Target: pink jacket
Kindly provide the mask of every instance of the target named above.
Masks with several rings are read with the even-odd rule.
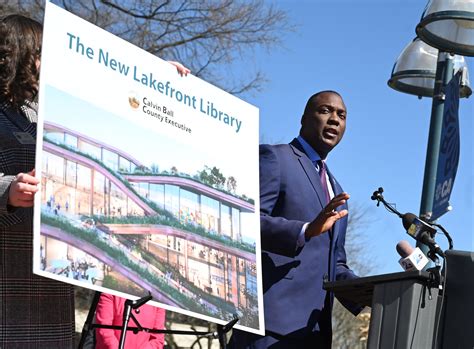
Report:
[[[103,293],[98,303],[96,313],[96,323],[100,324],[122,326],[124,308],[126,299],[116,296]],[[124,348],[127,349],[162,349],[164,345],[164,334],[158,334],[148,333],[141,331],[136,334],[131,331],[127,331]],[[142,327],[152,329],[163,329],[165,320],[165,310],[146,304],[140,307],[140,311],[138,315],[134,309],[132,313],[138,321]],[[119,345],[121,331],[119,330],[96,328],[96,337],[97,340],[96,349],[117,349]],[[135,323],[131,318],[129,322],[129,327],[136,327]]]

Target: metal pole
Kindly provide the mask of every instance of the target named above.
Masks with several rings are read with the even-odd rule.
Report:
[[[133,301],[129,300],[126,300],[124,305],[123,318],[123,323],[122,325],[120,338],[119,345],[118,349],[124,349],[125,342],[127,331],[128,324],[130,319],[132,309],[132,305]]]
[[[435,190],[441,134],[443,126],[443,119],[445,96],[443,89],[450,81],[453,76],[453,67],[454,55],[440,51],[438,56],[433,98],[428,142],[421,201],[420,210],[420,217],[425,220],[430,221],[432,214]],[[430,248],[425,245],[417,241],[417,245],[426,255]]]

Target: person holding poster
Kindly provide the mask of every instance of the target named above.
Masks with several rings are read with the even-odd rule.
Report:
[[[5,349],[10,348],[61,349],[74,347],[74,291],[71,285],[34,275],[32,271],[33,249],[33,208],[34,196],[38,189],[39,180],[34,176],[37,111],[37,100],[42,30],[41,24],[31,19],[18,15],[11,15],[0,19],[0,286],[0,348]]]
[[[97,306],[96,315],[96,323],[106,325],[123,326],[123,316],[126,299],[113,295],[102,293]],[[164,334],[158,334],[141,331],[135,333],[129,330],[126,335],[124,347],[128,349],[162,349],[164,345]],[[138,310],[132,310],[134,316],[143,328],[159,330],[164,328],[165,320],[165,310],[144,303]],[[98,328],[96,330],[96,339],[97,341],[95,349],[115,349],[119,347],[121,330]],[[130,320],[129,326],[133,327],[137,327],[133,320]]]
[[[266,333],[264,337],[235,330],[230,345],[234,348],[331,348],[332,331],[331,322],[333,295],[323,289],[323,280],[353,279],[357,277],[346,264],[346,256],[344,247],[348,212],[346,202],[349,198],[326,166],[327,155],[341,140],[345,132],[347,112],[342,97],[335,91],[322,91],[309,98],[302,117],[300,135],[289,144],[269,145],[260,145],[260,207],[262,247],[262,267]],[[361,311],[361,306],[341,301],[354,315]]]

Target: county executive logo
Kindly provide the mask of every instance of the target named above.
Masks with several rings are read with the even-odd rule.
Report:
[[[132,109],[136,110],[139,108],[140,104],[139,98],[138,97],[135,92],[129,92],[128,102]]]

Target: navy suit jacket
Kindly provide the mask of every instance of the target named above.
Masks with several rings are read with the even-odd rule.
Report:
[[[331,323],[330,316],[333,298],[331,294],[325,304],[326,292],[322,287],[324,279],[338,280],[356,277],[346,264],[346,255],[344,247],[347,224],[347,216],[337,221],[331,231],[310,239],[301,247],[297,249],[297,240],[304,224],[313,220],[325,206],[324,195],[319,175],[311,161],[304,152],[299,142],[295,138],[290,144],[260,145],[260,201],[261,223],[262,263],[265,317],[265,328],[274,334],[299,338],[303,338],[315,332],[319,332],[323,335],[331,336]],[[342,188],[329,171],[328,173],[335,195],[342,193]],[[355,314],[361,311],[360,307],[343,301],[344,305]],[[338,209],[346,209],[346,204]]]

